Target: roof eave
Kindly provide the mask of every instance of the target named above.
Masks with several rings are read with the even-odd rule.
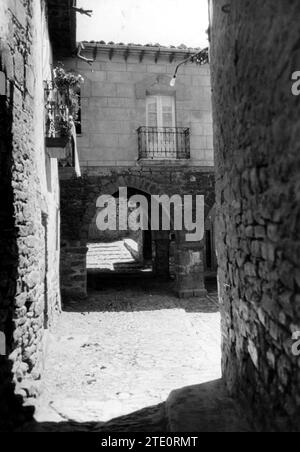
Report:
[[[88,53],[94,57],[100,54],[107,54],[107,57],[111,60],[116,55],[123,55],[126,62],[129,56],[134,56],[138,57],[141,63],[146,55],[154,57],[156,64],[161,57],[169,58],[169,62],[173,62],[175,60],[187,58],[192,55],[198,52],[201,49],[193,49],[189,48],[185,49],[168,47],[164,47],[144,45],[131,45],[109,44],[102,44],[98,42],[83,42],[85,49],[82,53]]]

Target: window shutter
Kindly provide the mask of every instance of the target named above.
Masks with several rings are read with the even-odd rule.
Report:
[[[157,102],[157,98],[155,97],[148,97],[147,100],[147,126],[150,127],[158,127],[158,119]]]
[[[160,128],[165,127],[176,127],[175,114],[175,102],[173,97],[169,96],[149,96],[147,99],[147,127],[156,127]]]
[[[174,98],[172,97],[163,96],[161,99],[162,120],[162,127],[175,127],[175,113],[174,102]]]

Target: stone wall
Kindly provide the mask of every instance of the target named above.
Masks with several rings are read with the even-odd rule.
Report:
[[[230,2],[225,9],[219,0],[211,0],[211,59],[213,94],[214,128],[216,159],[219,278],[222,318],[223,350],[223,372],[230,390],[244,398],[260,425],[275,430],[299,430],[300,422],[300,375],[299,360],[292,352],[292,333],[300,330],[300,205],[299,200],[300,154],[299,150],[300,134],[299,99],[291,95],[291,74],[300,68],[298,19],[300,12],[299,0],[246,0]]]
[[[214,187],[214,172],[201,168],[192,168],[185,166],[178,167],[174,166],[154,166],[149,165],[132,168],[121,167],[103,168],[85,168],[82,179],[66,178],[61,180],[61,204],[62,238],[64,253],[69,249],[71,253],[77,246],[79,254],[82,247],[86,247],[89,237],[89,231],[97,210],[96,203],[99,196],[105,194],[115,194],[122,187],[128,187],[152,195],[204,195],[206,216],[210,211],[215,202]],[[153,235],[155,254],[154,268],[160,276],[165,276],[169,275],[169,232],[157,233]],[[79,290],[78,283],[79,279],[77,262],[74,261],[74,269],[70,264],[70,259],[65,260],[62,253],[61,267],[62,273],[61,285],[65,293],[70,292],[70,286],[72,289],[71,294]],[[189,243],[189,250],[196,248],[199,254],[203,254],[203,243]],[[203,278],[203,264],[194,268],[198,279]],[[67,276],[72,274],[78,276],[70,281]]]
[[[214,172],[204,168],[192,168],[184,166],[178,167],[170,165],[163,166],[141,165],[139,167],[131,168],[124,167],[118,168],[114,167],[108,168],[82,168],[84,176],[80,179],[69,176],[61,178],[61,206],[62,216],[61,220],[62,240],[87,240],[90,226],[96,212],[96,201],[101,194],[115,194],[122,187],[130,187],[152,195],[160,195],[165,194],[170,196],[176,193],[183,195],[205,195],[205,211],[207,215],[214,204],[215,197],[214,190]],[[66,176],[65,170],[62,173]]]
[[[75,297],[85,297],[86,295],[87,278],[86,263],[87,254],[88,250],[87,246],[76,245],[74,242],[65,243],[61,249],[61,284],[62,294],[65,295]]]
[[[83,166],[134,166],[138,158],[138,142],[137,129],[142,126],[146,126],[146,94],[160,94],[174,96],[176,105],[176,127],[190,128],[191,156],[191,165],[207,166],[212,167],[214,163],[212,135],[212,125],[210,71],[208,65],[200,66],[189,64],[182,66],[179,72],[175,88],[170,88],[170,82],[177,64],[183,61],[189,51],[182,51],[175,55],[170,63],[170,53],[172,49],[161,49],[159,57],[155,63],[155,55],[147,47],[139,46],[139,52],[129,51],[129,56],[125,56],[126,46],[117,48],[86,43],[85,57],[96,59],[91,67],[82,61],[74,59],[65,61],[66,68],[79,73],[84,77],[85,81],[81,88],[82,108],[82,134],[78,138],[78,145],[80,161]],[[141,52],[145,53],[141,59]]]
[[[6,341],[6,356],[0,356],[0,428],[10,428],[13,422],[17,424],[32,414],[36,399],[40,389],[40,381],[43,365],[44,328],[46,321],[50,325],[59,309],[60,299],[58,282],[59,240],[53,242],[52,235],[46,235],[49,229],[56,232],[58,205],[58,178],[57,163],[50,161],[45,154],[44,137],[43,81],[50,72],[50,46],[47,34],[44,2],[39,0],[9,1],[1,2],[0,21],[1,38],[0,45],[0,70],[4,73],[6,81],[6,94],[0,97],[0,196],[1,200],[0,221],[0,331],[5,333]],[[47,184],[46,172],[52,189]],[[49,297],[45,296],[48,285]],[[46,61],[44,68],[40,63]]]

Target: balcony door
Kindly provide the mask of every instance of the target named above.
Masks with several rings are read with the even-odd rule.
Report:
[[[147,110],[147,152],[151,159],[165,159],[176,158],[177,154],[176,128],[175,107],[175,100],[173,96],[161,96],[158,95],[154,96],[147,96]]]

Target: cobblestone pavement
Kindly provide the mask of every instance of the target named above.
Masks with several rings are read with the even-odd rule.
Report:
[[[55,329],[51,334],[48,348],[44,381],[44,390],[36,417],[37,422],[58,422],[97,423],[93,426],[100,431],[102,425],[116,418],[122,418],[109,424],[111,431],[126,431],[126,425],[135,423],[135,431],[139,431],[137,418],[144,424],[139,428],[145,431],[145,422],[152,431],[159,431],[159,425],[164,428],[163,404],[174,389],[202,383],[220,378],[220,322],[216,295],[212,294],[206,299],[192,299],[180,300],[173,296],[168,285],[155,284],[153,280],[148,280],[134,287],[135,280],[114,287],[91,293],[86,301],[72,301],[68,303]],[[137,416],[131,414],[143,410]]]

